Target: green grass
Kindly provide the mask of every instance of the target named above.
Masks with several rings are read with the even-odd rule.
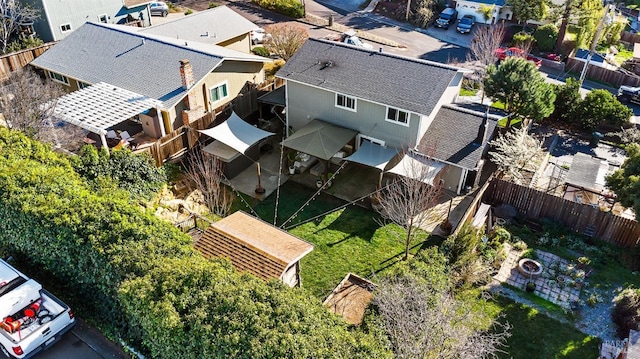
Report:
[[[499,357],[516,359],[521,358],[594,358],[598,356],[600,340],[582,333],[568,324],[561,323],[542,314],[535,309],[499,296],[493,303],[496,307],[492,310],[505,315],[504,319],[513,325],[508,343],[507,353]]]
[[[478,90],[479,89],[468,89],[463,87],[463,88],[460,89],[460,96],[474,96],[477,94]]]
[[[331,210],[345,203],[333,197],[323,195],[306,208],[292,221],[296,226],[287,230],[292,234],[314,244],[314,250],[301,261],[301,271],[303,286],[319,298],[325,298],[344,277],[347,273],[351,272],[366,277],[387,269],[400,261],[404,252],[404,244],[397,236],[402,230],[396,225],[381,226],[375,221],[378,217],[376,213],[353,205],[305,223],[301,223],[315,216]],[[314,192],[290,181],[282,185],[277,224],[282,223],[304,204]],[[256,212],[269,223],[273,223],[275,196],[271,196],[256,207]],[[424,245],[438,243],[434,241],[415,243],[410,252],[415,253]]]

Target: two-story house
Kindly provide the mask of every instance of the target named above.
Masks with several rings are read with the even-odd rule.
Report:
[[[295,138],[310,131],[307,125],[322,130],[318,122],[329,124],[328,128],[338,127],[348,129],[341,140],[348,140],[349,134],[355,134],[355,151],[365,143],[395,149],[395,152],[408,152],[434,159],[441,165],[437,168],[446,168],[441,177],[446,188],[459,193],[468,185],[473,183],[482,166],[481,159],[487,148],[487,141],[491,138],[499,116],[489,115],[472,108],[464,108],[453,104],[457,99],[465,70],[454,66],[363,49],[325,40],[309,39],[275,76],[286,80],[285,98],[286,102],[286,121],[293,134],[288,138]],[[330,137],[337,141],[341,135],[334,134]]]
[[[96,23],[86,23],[32,62],[33,66],[44,71],[49,78],[64,85],[69,92],[83,89],[94,84],[105,83],[156,101],[160,105],[150,110],[149,116],[157,120],[160,131],[153,136],[157,138],[197,119],[205,114],[223,106],[235,98],[247,83],[259,83],[264,81],[263,64],[272,60],[219,46],[140,33],[131,27]],[[91,113],[91,101],[86,101],[88,117]]]
[[[24,0],[20,0],[24,4],[39,11],[39,18],[34,21],[33,27],[37,36],[45,42],[51,42],[61,40],[86,22],[97,22],[109,24],[133,24],[137,26],[151,26],[149,4],[153,0]]]

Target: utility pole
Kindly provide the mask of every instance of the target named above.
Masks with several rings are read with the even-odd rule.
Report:
[[[615,8],[613,4],[607,4],[605,10],[604,14],[600,21],[595,35],[594,36],[587,59],[580,76],[579,83],[580,87],[581,87],[586,76],[587,70],[591,61],[594,52],[603,30],[606,23],[610,23],[611,19],[609,16],[611,11]]]

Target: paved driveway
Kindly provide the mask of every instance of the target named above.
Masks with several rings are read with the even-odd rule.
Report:
[[[77,324],[70,332],[65,333],[60,341],[46,350],[36,355],[36,359],[126,359],[131,357],[123,352],[117,345],[110,341],[96,329],[88,325],[76,316]]]

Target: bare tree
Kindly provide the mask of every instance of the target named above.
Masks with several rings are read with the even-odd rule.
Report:
[[[192,152],[187,160],[185,175],[195,184],[196,188],[202,192],[205,203],[211,211],[213,213],[221,217],[224,217],[230,212],[233,201],[233,197],[222,183],[223,174],[222,171],[222,162],[216,157],[205,152],[201,149]]]
[[[269,52],[277,55],[286,61],[292,57],[306,41],[309,37],[307,30],[298,25],[283,23],[285,24],[276,24],[265,27],[265,30],[270,36],[265,37],[264,47]]]
[[[489,26],[478,26],[474,33],[474,37],[471,42],[469,50],[467,54],[467,62],[472,62],[473,74],[473,80],[476,81],[482,90],[482,80],[486,75],[487,67],[497,61],[496,50],[500,47],[505,35],[505,28],[503,24],[497,24]],[[484,91],[482,99],[484,102]]]
[[[11,73],[0,87],[0,110],[9,128],[21,131],[30,137],[39,140],[44,140],[50,137],[50,131],[55,122],[53,114],[57,104],[57,99],[65,93],[61,86],[51,81],[44,80],[30,69],[24,68]]]
[[[524,122],[520,128],[515,128],[494,140],[490,143],[494,150],[490,151],[489,154],[492,160],[506,176],[516,183],[521,184],[525,182],[525,172],[535,172],[543,159],[544,153],[541,147],[541,142],[528,134],[528,127]]]
[[[20,24],[32,22],[39,17],[38,10],[23,5],[21,1],[15,0],[0,0],[0,16],[2,17],[2,21],[0,21],[0,44],[2,53],[5,53],[13,36],[17,33]]]
[[[433,161],[419,155],[404,154],[413,160],[404,161],[404,175],[399,175],[381,191],[378,197],[381,216],[386,220],[396,223],[404,229],[406,233],[403,237],[405,248],[403,260],[407,260],[410,247],[417,237],[416,228],[422,226],[430,217],[429,209],[438,203],[442,190],[440,184],[432,184],[435,170],[431,165]]]
[[[491,321],[489,330],[478,330],[478,323],[489,321],[475,307],[475,303],[458,300],[445,288],[433,286],[409,276],[391,276],[380,280],[375,294],[374,303],[379,310],[382,320],[382,324],[390,340],[396,357],[404,359],[421,358],[459,359],[488,358],[497,358],[510,334],[510,323],[501,323],[497,320]]]

